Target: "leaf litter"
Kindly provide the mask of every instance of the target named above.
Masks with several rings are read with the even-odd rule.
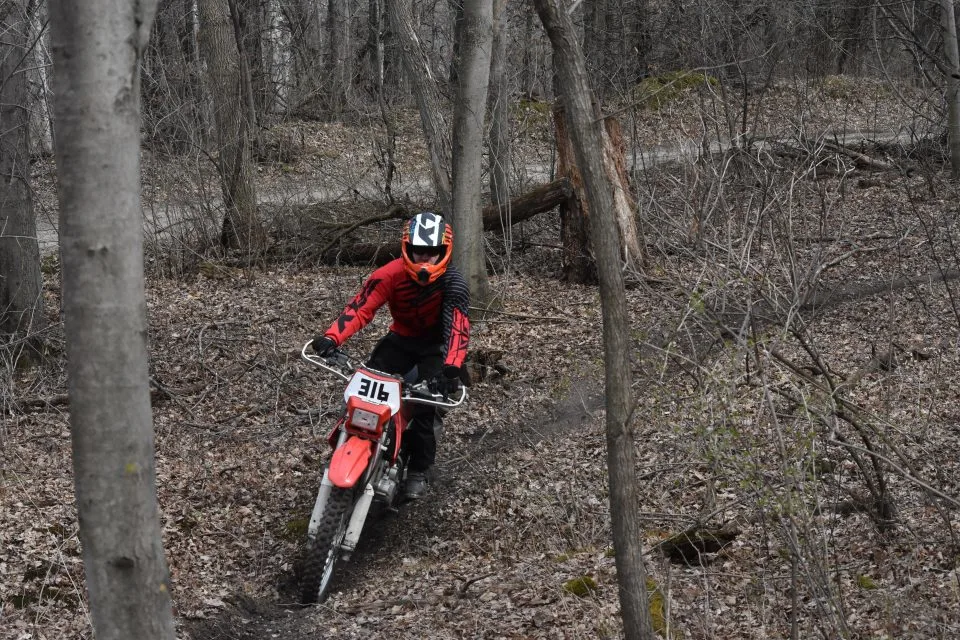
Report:
[[[180,638],[615,638],[620,632],[615,556],[611,547],[602,392],[601,320],[596,289],[558,281],[557,218],[551,214],[523,226],[527,248],[516,251],[510,272],[493,277],[505,313],[475,325],[473,352],[498,354],[501,371],[475,384],[468,406],[448,414],[436,482],[428,499],[374,519],[325,604],[304,610],[296,606],[296,575],[301,546],[342,387],[299,360],[299,346],[334,317],[362,280],[367,270],[278,264],[225,277],[150,278],[147,289],[159,500]],[[899,471],[885,475],[896,506],[896,525],[883,531],[853,497],[864,491],[864,472],[827,435],[858,443],[848,425],[823,424],[831,401],[815,371],[800,376],[789,363],[812,367],[801,344],[785,331],[759,334],[761,372],[744,369],[745,351],[719,342],[695,365],[682,345],[682,312],[719,303],[704,282],[731,282],[736,265],[704,262],[704,253],[654,254],[659,273],[628,290],[634,345],[636,455],[647,571],[661,593],[672,637],[787,637],[794,619],[809,637],[824,629],[845,629],[852,638],[950,637],[960,631],[955,508],[925,491],[919,481],[957,497],[958,352],[951,283],[922,282],[824,308],[810,315],[804,333],[844,379],[858,379],[844,394]],[[40,374],[19,374],[0,438],[0,638],[91,638],[70,473],[68,407],[26,401],[65,393],[65,369],[61,355],[48,361]],[[929,273],[932,248],[948,255],[949,236],[922,232],[922,221],[941,223],[950,201],[923,195],[923,177],[902,176],[840,198],[841,180],[828,181],[807,212],[830,200],[837,215],[809,217],[808,236],[841,241],[796,243],[798,257],[823,264],[845,255],[844,239],[889,236],[903,239],[875,251],[857,251],[823,271],[823,290]],[[693,525],[735,527],[734,541],[702,562],[677,565],[654,552],[660,542]],[[355,354],[367,353],[388,323],[385,314],[349,344]],[[652,177],[664,207],[678,201],[666,172]],[[50,275],[45,292],[51,319],[58,317],[58,282]],[[878,351],[895,344],[896,366],[870,367]],[[586,576],[596,586],[577,596],[563,586]]]

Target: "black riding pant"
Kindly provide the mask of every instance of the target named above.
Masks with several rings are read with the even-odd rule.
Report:
[[[443,361],[443,346],[435,342],[402,336],[390,331],[376,345],[366,365],[383,372],[402,375],[408,378],[415,366],[417,370],[412,377],[414,382],[433,378],[441,372]],[[442,429],[442,412],[436,408],[424,405],[413,405],[411,419],[404,436],[405,448],[409,455],[408,467],[410,471],[425,471],[432,467],[436,459],[437,435]]]

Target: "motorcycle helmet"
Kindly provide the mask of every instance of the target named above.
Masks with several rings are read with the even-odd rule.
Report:
[[[452,254],[453,230],[440,215],[429,212],[421,212],[405,223],[402,236],[401,251],[405,271],[414,281],[421,285],[427,285],[437,280],[446,270]],[[421,255],[439,256],[435,262],[414,262],[413,253]]]

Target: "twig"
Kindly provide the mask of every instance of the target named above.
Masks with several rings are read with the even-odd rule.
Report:
[[[919,479],[913,476],[895,462],[888,457],[875,451],[870,450],[848,442],[842,442],[835,439],[828,439],[827,443],[847,449],[855,449],[871,457],[879,459],[885,462],[895,469],[904,478],[920,487],[930,493],[945,500],[954,506],[960,508],[960,500],[954,498]]]
[[[462,578],[459,579],[463,580],[463,584],[458,588],[458,597],[465,597],[467,591],[471,585],[492,576],[497,575],[491,572],[483,575],[468,579]]]

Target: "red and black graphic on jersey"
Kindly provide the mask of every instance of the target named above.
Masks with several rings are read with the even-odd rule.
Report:
[[[325,333],[339,345],[370,322],[380,307],[387,303],[393,320],[390,330],[402,336],[419,338],[444,344],[445,349],[445,364],[461,366],[466,355],[469,339],[469,290],[463,277],[455,268],[450,268],[434,282],[425,286],[413,282],[405,272],[402,259],[397,259],[373,272],[354,299]]]
[[[336,321],[337,332],[333,335],[327,332],[339,345],[348,337],[367,324],[373,317],[377,308],[383,304],[382,300],[371,308],[371,297],[376,291],[381,280],[371,277],[366,281],[358,294],[344,309]],[[353,326],[355,320],[359,320],[358,326]]]
[[[452,320],[449,339],[446,341],[447,349],[444,364],[458,367],[462,367],[467,354],[467,350],[469,343],[469,320],[466,314],[462,312],[459,307],[455,307],[452,312]]]

